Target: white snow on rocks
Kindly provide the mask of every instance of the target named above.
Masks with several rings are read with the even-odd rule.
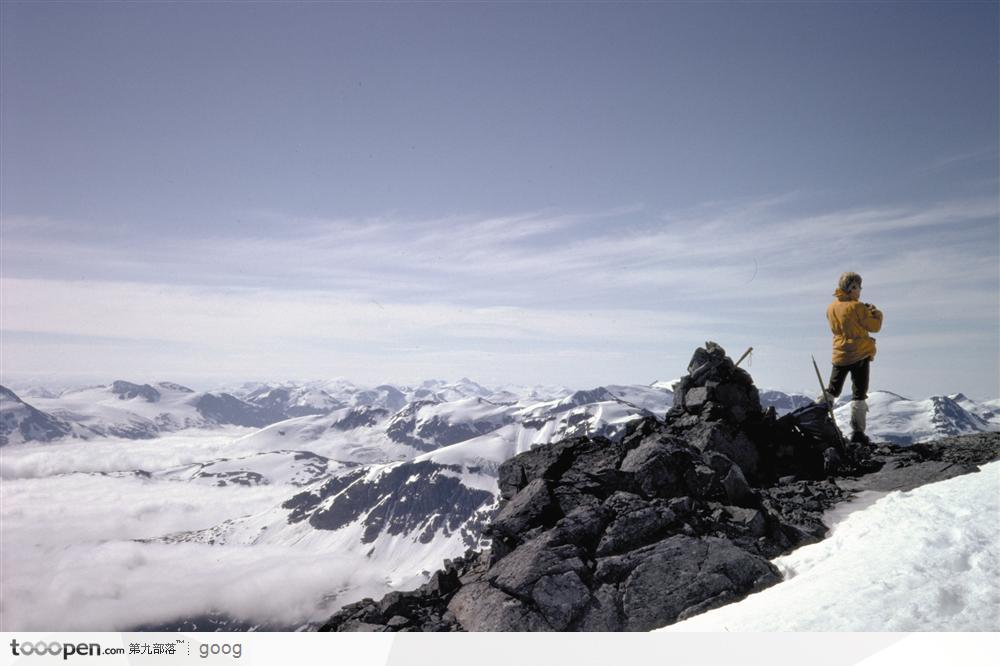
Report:
[[[672,631],[999,631],[1000,623],[1000,461],[984,466],[981,471],[904,492],[888,493],[869,507],[847,514],[824,541],[797,550],[774,561],[787,580],[735,604],[716,609],[664,629]]]

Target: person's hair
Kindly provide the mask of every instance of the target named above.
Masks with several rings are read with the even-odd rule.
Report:
[[[860,275],[851,271],[842,273],[838,282],[838,288],[845,293],[850,292],[853,287],[856,286],[860,287],[862,284],[862,279]]]

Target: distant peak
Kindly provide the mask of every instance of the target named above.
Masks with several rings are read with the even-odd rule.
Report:
[[[611,401],[618,399],[604,387],[600,386],[589,390],[580,390],[573,393],[562,401],[564,402],[581,405],[587,403]]]
[[[138,397],[150,403],[159,401],[161,394],[154,388],[148,384],[140,385],[122,380],[116,380],[112,385],[111,392],[116,395],[122,400],[130,400]]]

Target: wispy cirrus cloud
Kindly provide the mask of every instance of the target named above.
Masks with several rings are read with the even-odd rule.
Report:
[[[253,214],[267,220],[252,234],[212,232],[196,239],[167,235],[154,241],[114,234],[92,242],[78,234],[27,233],[23,224],[4,235],[4,330],[152,341],[203,348],[201,355],[224,355],[242,362],[271,354],[295,359],[296,374],[307,377],[308,355],[321,350],[346,363],[414,368],[420,364],[385,352],[389,348],[418,348],[470,376],[489,359],[539,352],[545,374],[539,381],[558,381],[559,356],[538,351],[556,349],[594,356],[593,375],[611,368],[610,347],[628,350],[638,358],[655,348],[680,356],[708,337],[734,337],[740,346],[765,339],[797,344],[805,331],[813,349],[828,345],[822,311],[840,272],[854,269],[866,276],[865,295],[885,309],[896,334],[933,334],[941,320],[991,333],[997,329],[997,203],[987,199],[946,200],[930,206],[887,206],[801,213],[802,196],[798,194],[756,201],[707,205],[684,211],[652,212],[636,206],[584,214],[534,211],[502,216],[459,216],[412,220],[391,216],[359,220],[282,217],[274,212]],[[645,361],[631,364],[630,374],[640,373]]]
[[[650,214],[638,208],[579,215],[532,212],[507,216],[478,218],[454,216],[431,220],[377,218],[356,220],[287,218],[280,232],[252,235],[220,235],[183,239],[166,234],[143,244],[138,238],[99,238],[95,240],[48,234],[25,235],[21,223],[15,224],[7,239],[8,277],[27,271],[20,255],[51,265],[52,277],[72,269],[98,272],[95,278],[134,281],[222,284],[367,291],[370,295],[444,294],[457,301],[474,301],[480,289],[484,296],[496,296],[500,284],[508,294],[507,304],[549,292],[547,285],[572,293],[574,283],[591,289],[607,283],[660,288],[689,276],[685,289],[702,296],[750,275],[756,259],[758,279],[817,263],[816,251],[865,261],[919,247],[921,240],[908,234],[938,229],[960,236],[963,230],[949,227],[981,222],[997,214],[995,200],[949,201],[927,209],[881,208],[847,210],[799,217],[780,210],[784,198],[712,211],[697,210],[670,214]],[[761,271],[761,259],[780,262]],[[265,216],[275,225],[278,217],[271,212]]]
[[[930,174],[944,171],[968,164],[991,160],[996,161],[998,157],[998,150],[995,148],[989,148],[958,153],[946,156],[931,162],[917,169],[917,173],[924,174]]]

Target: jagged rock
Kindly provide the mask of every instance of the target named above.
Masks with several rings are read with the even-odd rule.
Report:
[[[395,629],[397,630],[409,624],[410,624],[410,620],[404,616],[396,615],[390,618],[386,624],[390,629]]]
[[[435,595],[447,595],[460,588],[460,583],[457,571],[453,569],[451,570],[439,570],[432,575],[430,581],[426,584],[428,593]]]
[[[574,544],[584,548],[592,548],[601,535],[607,522],[599,507],[583,507],[575,510],[568,515],[558,520],[549,532],[550,543],[557,545]]]
[[[633,476],[635,485],[646,497],[672,497],[686,492],[685,474],[692,468],[697,452],[683,441],[675,438],[650,436],[626,455],[621,465],[621,471]]]
[[[844,483],[846,488],[856,491],[868,490],[883,491],[908,491],[926,483],[939,481],[976,471],[978,467],[965,463],[930,460],[917,462],[894,461],[885,465],[877,472],[869,475],[862,480]]]
[[[550,536],[542,536],[531,540],[517,548],[506,557],[502,559],[487,572],[485,579],[495,586],[514,596],[525,598],[529,597],[537,581],[543,577],[573,571],[580,572],[586,567],[580,558],[578,548],[570,544],[553,544]]]
[[[596,548],[596,555],[600,557],[622,552],[649,544],[661,537],[672,527],[678,525],[680,521],[675,513],[668,508],[662,500],[647,502],[636,496],[629,497],[627,493],[617,493],[606,501],[604,507],[610,513],[616,516],[609,524]]]
[[[711,452],[721,453],[740,466],[744,476],[748,479],[756,479],[758,475],[759,456],[756,445],[743,431],[737,430],[723,421],[705,421],[693,427],[684,430],[682,435],[687,443],[706,453]]]
[[[539,611],[554,630],[560,631],[565,629],[576,619],[589,603],[591,594],[589,589],[574,570],[563,573],[545,576],[539,579],[533,588],[531,597]]]
[[[564,515],[575,511],[579,509],[593,509],[600,505],[600,498],[590,493],[578,486],[563,484],[558,484],[555,489],[554,494],[559,512]]]
[[[767,522],[762,512],[756,509],[745,508],[733,506],[729,506],[726,510],[730,516],[733,523],[737,525],[748,534],[753,537],[759,537],[765,535],[767,528]]]
[[[759,501],[753,492],[740,467],[723,454],[716,452],[710,452],[705,455],[705,460],[719,478],[722,488],[729,503],[735,505],[749,507],[757,506]]]
[[[576,630],[583,631],[606,631],[624,626],[625,620],[621,605],[621,596],[617,586],[613,584],[600,584],[594,589],[581,617],[576,624]]]
[[[565,440],[558,443],[537,447],[514,458],[501,465],[498,477],[498,484],[501,496],[505,500],[509,500],[531,480],[538,478],[546,478],[548,472],[560,459],[575,440]]]
[[[742,596],[780,581],[780,575],[775,567],[762,557],[754,555],[722,539],[711,538],[699,539],[678,535],[660,542],[629,575],[623,585],[622,605],[626,621],[624,629],[636,631],[646,631],[672,623],[687,609],[726,594],[733,598]]]
[[[545,515],[553,510],[553,498],[544,479],[534,479],[518,492],[506,505],[493,520],[490,527],[491,533],[511,537],[515,537],[530,528],[538,524]]]
[[[474,582],[462,587],[450,601],[448,608],[454,615],[458,623],[467,631],[551,631],[552,628],[541,614],[527,606],[523,602],[484,582]]]
[[[619,483],[625,478],[618,469],[625,453],[620,444],[615,443],[603,438],[597,437],[592,439],[578,439],[565,451],[558,467],[549,469],[550,474],[556,475],[560,484],[570,485],[580,491],[592,494],[600,492],[602,488]]]
[[[709,388],[705,387],[698,387],[688,390],[684,395],[684,405],[687,412],[696,414],[700,412],[702,408],[709,399]]]

